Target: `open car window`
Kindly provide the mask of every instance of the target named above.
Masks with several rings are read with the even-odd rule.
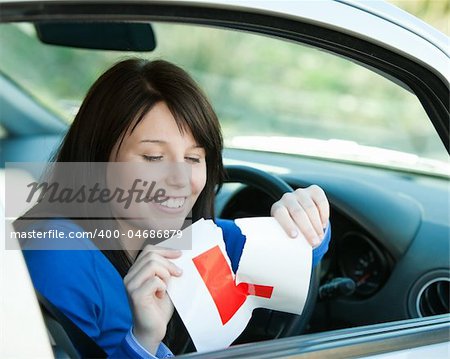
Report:
[[[88,88],[103,70],[115,62],[130,56],[167,59],[185,68],[200,84],[211,100],[219,116],[227,147],[296,154],[400,169],[413,172],[417,171],[444,176],[449,173],[448,155],[419,100],[407,87],[365,67],[327,52],[295,43],[245,32],[192,25],[165,23],[152,23],[156,39],[156,51],[144,53],[131,53],[67,48],[43,44],[37,39],[35,27],[30,23],[1,24],[0,41],[3,50],[0,70],[44,105],[67,122],[72,121]],[[24,56],[25,49],[34,56]]]

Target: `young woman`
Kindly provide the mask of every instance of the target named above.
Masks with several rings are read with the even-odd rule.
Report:
[[[158,227],[158,218],[170,217],[174,213],[184,216],[191,212],[193,222],[201,218],[213,219],[223,230],[227,253],[235,270],[245,241],[233,221],[214,219],[214,200],[216,188],[221,186],[223,176],[221,131],[218,120],[206,97],[187,73],[173,64],[163,61],[148,61],[140,59],[131,59],[116,64],[100,77],[90,89],[54,160],[60,162],[155,164],[183,164],[190,172],[189,176],[171,174],[161,180],[167,188],[166,202],[149,205],[155,216],[149,215],[145,222],[140,224],[122,217],[112,208],[111,215],[117,228],[128,230]],[[180,256],[182,252],[145,244],[145,239],[125,237],[116,242],[117,249],[98,249],[91,240],[83,242],[81,250],[25,250],[24,254],[36,289],[97,343],[111,357],[150,358],[171,356],[171,350],[161,342],[168,334],[177,341],[178,331],[167,333],[168,324],[174,312],[173,306],[165,290],[170,277],[183,275],[171,260]],[[313,247],[313,262],[317,263],[327,250],[330,234],[328,222],[329,205],[323,191],[316,185],[285,195],[272,206],[271,215],[276,218],[289,235],[295,238],[300,230]],[[92,230],[102,222],[91,220],[99,216],[80,204],[78,217],[48,207],[44,201],[35,206],[26,216],[36,218],[36,214],[46,213],[45,219],[27,227],[44,231],[54,228],[66,234]],[[76,181],[84,181],[81,174]],[[35,249],[31,243],[27,249]],[[22,220],[17,227],[24,226]]]

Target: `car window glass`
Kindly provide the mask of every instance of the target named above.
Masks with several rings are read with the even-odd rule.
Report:
[[[322,156],[329,158],[353,160],[355,154],[372,159],[374,155],[387,161],[395,158],[406,163],[416,163],[418,157],[426,158],[448,163],[448,155],[420,102],[414,94],[383,76],[348,60],[320,50],[291,42],[243,32],[211,28],[201,26],[154,23],[157,45],[155,52],[138,54],[65,48],[40,43],[31,24],[1,24],[0,38],[1,54],[0,69],[41,102],[68,122],[72,120],[90,85],[108,66],[123,58],[135,55],[148,58],[163,58],[176,63],[188,70],[201,85],[210,98],[219,116],[227,146]],[[383,153],[380,149],[391,150]]]

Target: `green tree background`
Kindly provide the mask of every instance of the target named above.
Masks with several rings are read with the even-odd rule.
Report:
[[[186,26],[160,23],[154,25],[158,45],[155,52],[142,54],[85,50],[57,47],[40,43],[31,24],[2,24],[0,28],[0,70],[42,103],[68,121],[72,121],[80,103],[90,86],[101,73],[115,62],[130,56],[168,59],[189,71],[209,96],[219,116],[226,138],[248,134],[259,135],[306,137],[328,140],[334,138],[356,142],[360,144],[409,152],[432,158],[449,159],[447,154],[429,121],[422,121],[426,114],[414,95],[373,72],[352,62],[316,49],[270,38],[211,28]],[[448,35],[449,28],[450,0],[391,0],[394,4],[419,17]]]
[[[410,13],[430,24],[442,32],[448,35],[450,34],[450,0],[390,0],[389,2]]]

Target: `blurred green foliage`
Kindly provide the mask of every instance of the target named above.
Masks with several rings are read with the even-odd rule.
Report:
[[[39,43],[32,24],[3,24],[0,29],[0,70],[48,107],[70,122],[89,87],[103,71],[117,61],[132,56],[137,56],[151,59],[162,58],[174,62],[185,69],[194,77],[209,96],[219,116],[226,139],[241,135],[273,135],[354,141],[362,144],[404,151],[434,158],[448,158],[446,153],[419,101],[412,93],[382,76],[351,61],[314,48],[274,38],[259,36],[248,33],[210,28],[199,26],[156,23],[154,27],[157,41],[157,49],[151,53],[138,54],[65,48]]]
[[[388,0],[392,3],[402,9],[412,14],[430,24],[445,34],[450,35],[450,0]]]

